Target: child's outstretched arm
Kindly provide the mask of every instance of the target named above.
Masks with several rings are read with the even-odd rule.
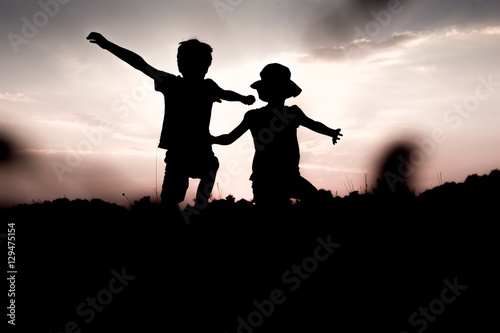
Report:
[[[131,51],[121,47],[111,42],[99,33],[95,32],[91,32],[86,39],[90,42],[96,44],[102,48],[108,51],[127,63],[138,70],[139,70],[150,77],[156,80],[159,76],[159,71],[153,67],[148,64],[142,57],[135,53]]]
[[[332,143],[335,145],[339,139],[341,138],[339,137],[344,135],[340,133],[341,129],[334,129],[330,128],[322,123],[311,119],[304,115],[303,120],[301,124],[302,125],[318,133],[332,137]]]
[[[240,102],[247,105],[252,105],[255,101],[255,97],[252,95],[244,96],[240,94],[230,90],[223,90],[222,92],[221,99],[227,101],[235,101]]]
[[[231,144],[244,134],[249,128],[247,124],[247,121],[244,119],[237,127],[233,129],[230,133],[214,137],[212,137],[212,143],[215,144],[223,145],[227,145]]]

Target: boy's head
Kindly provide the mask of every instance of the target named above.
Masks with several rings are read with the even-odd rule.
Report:
[[[265,66],[263,70],[260,73],[261,80],[255,82],[250,86],[257,90],[260,99],[266,102],[280,100],[284,100],[290,97],[297,97],[302,91],[291,79],[291,72],[287,67],[277,63],[272,63]]]
[[[203,78],[207,72],[212,62],[212,48],[211,46],[196,39],[191,39],[179,43],[177,58],[178,68],[184,77],[199,78]]]

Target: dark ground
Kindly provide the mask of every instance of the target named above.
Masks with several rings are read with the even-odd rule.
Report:
[[[353,332],[485,332],[498,326],[498,240],[500,172],[494,171],[488,176],[471,176],[462,184],[449,183],[415,197],[384,196],[369,194],[332,198],[329,192],[322,192],[323,198],[316,207],[294,206],[282,211],[261,212],[246,201],[215,200],[187,226],[181,218],[169,218],[145,199],[130,209],[96,200],[92,201],[60,199],[50,202],[21,205],[1,211],[2,223],[16,222],[16,329],[25,332]]]

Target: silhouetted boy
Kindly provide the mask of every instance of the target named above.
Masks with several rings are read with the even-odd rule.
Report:
[[[184,200],[189,183],[189,178],[200,178],[200,182],[197,190],[195,207],[203,208],[207,203],[211,193],[219,163],[212,150],[209,127],[213,102],[230,101],[238,101],[248,105],[254,104],[255,99],[252,95],[244,96],[232,91],[221,89],[212,79],[204,79],[212,61],[212,47],[195,39],[182,42],[178,48],[177,59],[178,68],[182,76],[178,76],[158,70],[146,63],[142,57],[109,41],[99,33],[93,32],[86,38],[91,42],[110,52],[133,67],[141,71],[155,81],[155,89],[163,93],[165,102],[165,112],[159,144],[159,148],[167,149],[165,160],[166,164],[164,180],[161,194],[162,204],[168,206],[175,206]]]
[[[268,104],[262,108],[251,110],[246,113],[242,122],[231,133],[213,138],[215,144],[227,145],[232,143],[248,130],[250,130],[253,138],[255,149],[251,178],[255,205],[266,206],[285,206],[291,197],[305,201],[312,200],[318,191],[314,186],[300,175],[299,168],[300,153],[297,137],[297,127],[301,125],[314,131],[332,137],[333,145],[341,138],[340,129],[332,129],[321,123],[308,118],[297,105],[289,107],[285,106],[285,100],[290,97],[296,97],[301,93],[301,89],[291,80],[291,74],[288,68],[280,64],[273,63],[264,67],[260,74],[261,80],[254,83],[250,86],[257,90],[260,99]]]

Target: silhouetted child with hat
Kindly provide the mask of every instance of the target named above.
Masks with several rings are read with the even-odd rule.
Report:
[[[299,95],[302,91],[291,79],[291,74],[288,68],[280,64],[272,63],[264,67],[260,74],[261,79],[250,86],[257,90],[260,99],[268,104],[262,108],[251,110],[246,113],[242,122],[232,131],[228,134],[218,136],[213,138],[215,144],[227,145],[232,143],[250,129],[253,139],[255,150],[252,166],[252,173],[251,178],[255,205],[263,206],[286,206],[291,198],[296,198],[304,201],[313,200],[318,191],[312,184],[301,176],[299,170],[300,153],[297,137],[297,128],[301,125],[314,131],[332,137],[333,145],[341,138],[340,129],[332,129],[307,117],[298,106],[285,107],[285,99]]]
[[[189,178],[200,178],[200,182],[197,190],[195,207],[202,208],[208,203],[218,169],[219,163],[212,150],[211,136],[209,132],[212,104],[221,100],[232,101],[238,101],[251,106],[256,100],[252,95],[244,96],[229,90],[222,90],[212,79],[204,79],[212,61],[212,50],[211,46],[196,39],[181,42],[178,48],[177,58],[178,68],[182,76],[178,76],[158,70],[145,62],[142,57],[109,41],[98,33],[92,31],[87,38],[90,42],[98,45],[153,79],[155,83],[155,89],[164,94],[165,110],[159,148],[167,149],[165,160],[166,164],[165,175],[161,195],[162,204],[171,207],[175,206],[184,200],[189,183]]]

